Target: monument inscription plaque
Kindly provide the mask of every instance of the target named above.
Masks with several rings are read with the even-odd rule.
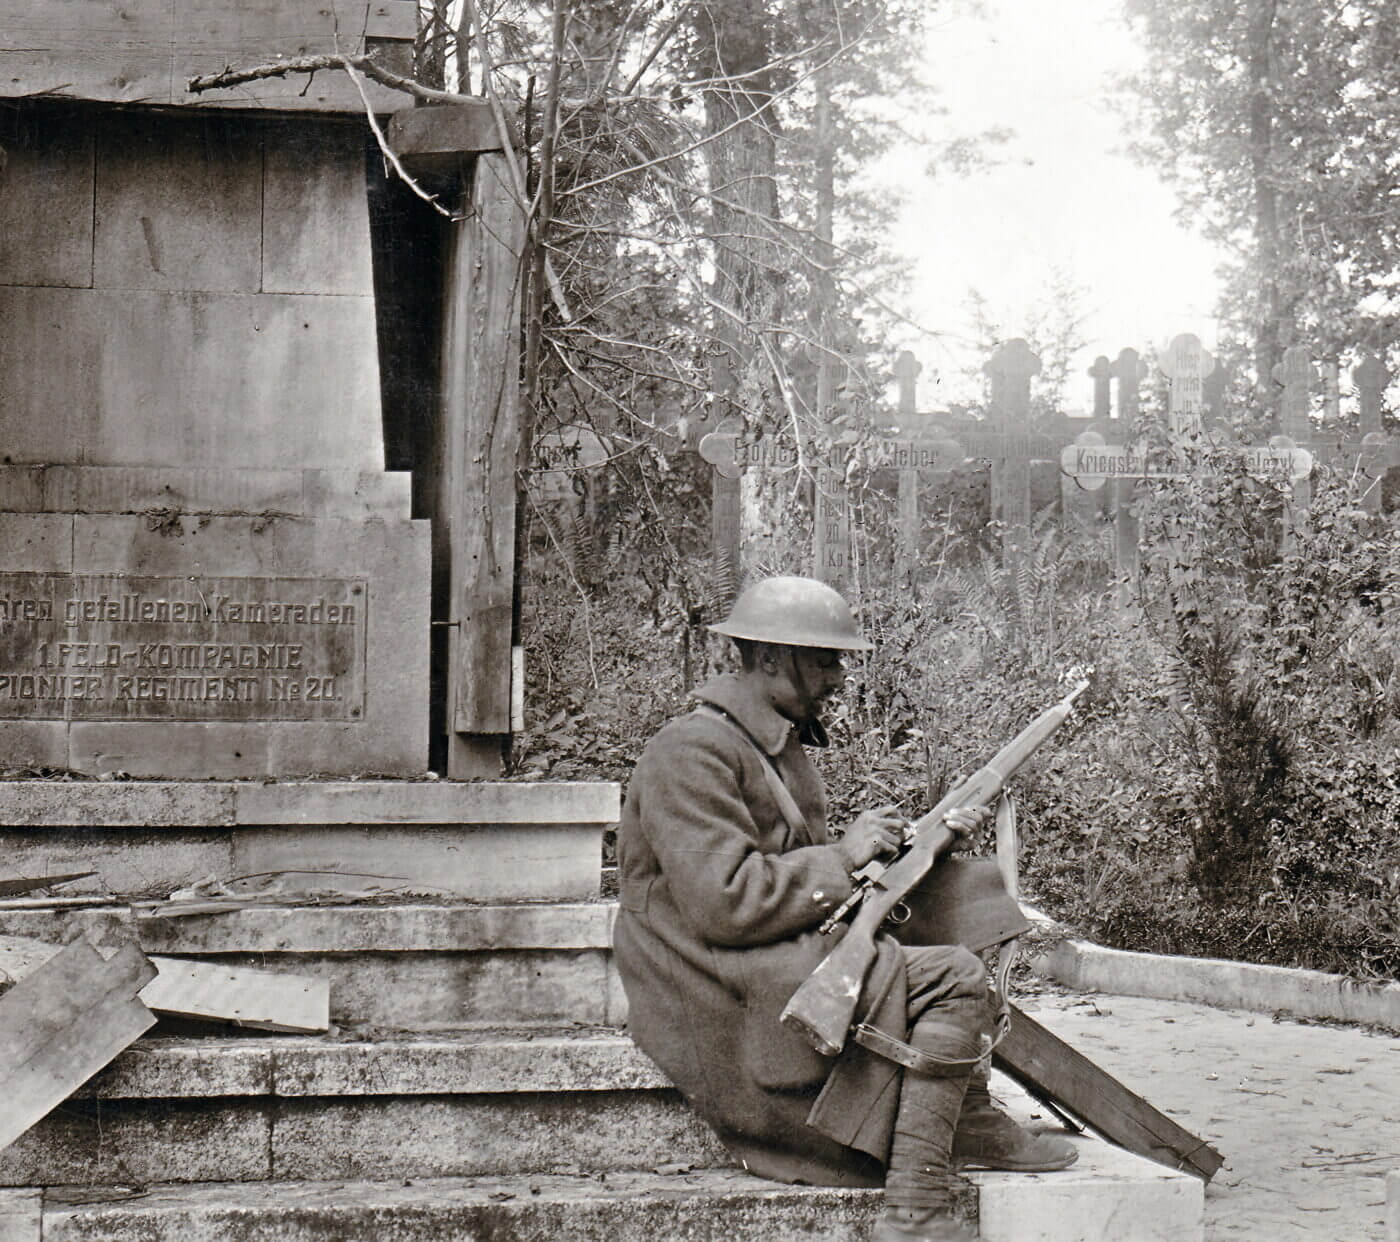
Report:
[[[354,721],[364,718],[367,589],[365,580],[324,578],[151,576],[17,572],[0,574],[0,719],[242,721]]]

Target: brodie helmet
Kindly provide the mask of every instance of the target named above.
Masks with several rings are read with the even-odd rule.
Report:
[[[760,581],[742,592],[723,621],[708,627],[711,631],[734,638],[793,646],[856,651],[872,650],[874,645],[862,636],[849,606],[837,591],[816,579],[794,576],[777,576]]]

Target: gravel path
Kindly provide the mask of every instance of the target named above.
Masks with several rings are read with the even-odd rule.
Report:
[[[1288,1242],[1301,1238],[1345,1242],[1385,1242],[1385,1173],[1400,1168],[1400,1037],[1347,1026],[1311,1024],[1181,1002],[1070,992],[1048,987],[1021,991],[1017,1001],[1044,1024],[1191,1131],[1210,1141],[1227,1160],[1206,1190],[1206,1242]]]

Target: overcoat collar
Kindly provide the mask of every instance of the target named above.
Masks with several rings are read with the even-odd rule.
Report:
[[[764,699],[755,682],[739,674],[725,674],[711,680],[695,692],[695,697],[722,710],[740,724],[770,757],[775,757],[782,752],[795,726]],[[804,745],[826,747],[829,739],[819,719],[813,718],[797,728],[798,740]]]

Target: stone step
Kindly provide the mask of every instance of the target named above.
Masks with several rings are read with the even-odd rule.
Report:
[[[329,1212],[337,1200],[311,1186],[280,1200],[277,1183],[391,1179],[528,1177],[564,1187],[615,1187],[615,1179],[687,1170],[704,1185],[724,1184],[729,1157],[650,1061],[618,1030],[474,1032],[366,1040],[284,1036],[234,1039],[148,1039],[139,1041],[64,1106],[0,1154],[0,1185],[81,1184],[96,1186],[238,1180],[266,1185],[254,1196],[253,1237],[387,1236],[305,1205],[320,1194]],[[1202,1184],[1089,1137],[1079,1137],[1081,1161],[1069,1171],[1054,1175],[970,1174],[985,1237],[1030,1242],[1126,1242],[1200,1238]],[[189,1198],[169,1187],[154,1202],[178,1204],[129,1224],[124,1214],[45,1219],[43,1237],[222,1237],[233,1208],[220,1188],[194,1187]],[[430,1205],[385,1208],[374,1185],[365,1192],[394,1218],[394,1238],[428,1237],[543,1237],[529,1230],[559,1229],[554,1237],[591,1237],[595,1213],[613,1210],[596,1203],[533,1215],[446,1218]],[[815,1201],[782,1187],[783,1210],[742,1197],[734,1202],[753,1215],[753,1237],[861,1237],[860,1232],[807,1233],[802,1212]],[[997,1075],[992,1086],[1009,1108],[1033,1125],[1047,1124],[1020,1090]],[[671,1225],[646,1214],[612,1219],[621,1239]],[[693,1209],[697,1231],[722,1218],[707,1189]],[[1068,1219],[1071,1231],[1027,1233],[1027,1221],[1058,1229]],[[701,1231],[648,1237],[736,1237]],[[583,1223],[563,1228],[560,1214],[576,1212]],[[844,1229],[865,1219],[835,1216]]]
[[[159,919],[137,918],[130,907],[0,910],[0,934],[63,943],[80,934],[99,945],[115,945],[135,935],[145,952],[314,976],[329,981],[332,1020],[341,1025],[416,1031],[526,1025],[622,1025],[626,1019],[626,1000],[613,965],[610,946],[615,904],[602,901],[481,905],[436,902],[302,906],[270,903],[222,914]]]
[[[74,1187],[0,1192],[0,1236],[7,1242],[254,1242],[509,1242],[734,1242],[863,1242],[882,1201],[881,1192],[779,1185],[733,1169],[687,1169],[678,1161],[664,1170],[470,1178],[308,1181],[140,1186],[129,1191]],[[1085,1152],[1075,1169],[1052,1175],[971,1174],[957,1205],[964,1218],[977,1222],[981,1242],[1201,1242],[1204,1200],[1198,1180],[1156,1169],[1111,1148],[1084,1139]]]
[[[541,1176],[482,1179],[417,1179],[392,1182],[280,1183],[153,1186],[128,1201],[81,1202],[81,1190],[14,1192],[7,1230],[5,1192],[0,1192],[0,1238],[8,1242],[265,1242],[524,1242],[791,1242],[852,1242],[866,1237],[880,1193],[774,1185],[733,1170],[680,1174],[617,1173],[603,1177]]]
[[[727,1164],[728,1155],[657,1070],[621,1032],[462,1032],[449,1037],[348,1041],[307,1037],[195,1039],[160,1038],[140,1040],[64,1104],[0,1153],[0,1185],[57,1182],[95,1183],[486,1175],[510,1172],[566,1172],[653,1168],[680,1160],[697,1168]]]
[[[209,877],[225,880],[274,872],[300,876],[308,886],[397,889],[492,901],[594,898],[599,892],[602,833],[620,817],[621,786],[606,782],[464,782],[431,780],[141,781],[0,780],[0,879],[92,870],[96,875],[63,891],[163,895]]]

